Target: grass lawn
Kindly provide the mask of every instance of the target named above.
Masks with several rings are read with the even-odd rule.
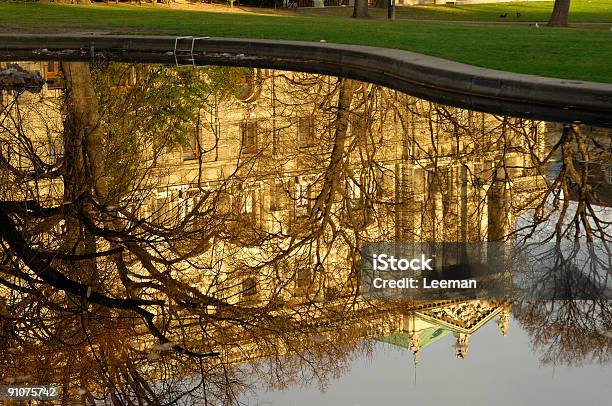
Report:
[[[526,22],[545,22],[549,19],[552,9],[553,1],[538,1],[534,2],[520,1],[514,1],[505,3],[478,4],[464,5],[438,5],[434,6],[428,5],[397,7],[396,16],[401,18],[425,20],[464,21],[477,21],[482,22],[489,21],[509,23]],[[612,0],[572,0],[570,12],[570,23],[612,23]],[[352,9],[335,7],[333,8],[301,8],[292,12],[298,15],[307,15],[314,16],[321,15],[350,16]],[[387,9],[370,8],[370,13],[373,17],[387,18]],[[499,17],[504,14],[508,14],[505,18]]]
[[[147,33],[154,34],[223,36],[318,41],[322,39],[331,42],[369,45],[409,50],[489,68],[554,77],[612,83],[612,31],[607,27],[595,29],[578,28],[560,29],[531,27],[526,24],[474,24],[404,20],[389,22],[382,19],[355,20],[340,16],[301,16],[284,12],[273,14],[264,10],[260,12],[228,12],[183,10],[164,7],[110,6],[101,5],[83,6],[14,2],[0,3],[0,30],[14,32],[18,30],[46,32],[64,32],[96,30],[112,33]],[[584,10],[589,10],[596,5],[610,15],[612,8],[611,0],[574,0],[575,6],[585,3]],[[486,10],[503,10],[508,4],[487,5]],[[483,10],[482,6],[470,6]]]

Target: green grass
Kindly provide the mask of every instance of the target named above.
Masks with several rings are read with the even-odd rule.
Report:
[[[224,13],[169,9],[164,7],[104,6],[81,6],[29,3],[0,3],[0,29],[8,30],[47,31],[59,30],[63,32],[95,30],[116,33],[150,33],[154,34],[223,36],[318,41],[323,39],[330,42],[368,45],[404,49],[489,68],[554,77],[612,83],[612,31],[607,27],[600,29],[571,28],[567,29],[537,28],[521,25],[479,24],[432,22],[404,20],[393,22],[378,19],[356,20],[340,17],[315,17],[250,13]],[[603,3],[608,0],[591,0]]]
[[[509,23],[532,22],[546,22],[551,14],[553,1],[545,1],[529,2],[515,2],[484,4],[458,5],[440,5],[432,6],[428,5],[397,7],[396,18],[426,20],[463,21],[477,21],[482,22],[489,21]],[[612,23],[612,0],[572,0],[570,12],[570,23]],[[294,12],[299,15],[324,15],[349,16],[352,10],[345,8],[301,8]],[[388,10],[371,8],[369,13],[375,17],[386,17]],[[501,18],[500,15],[508,13],[507,18]],[[520,11],[520,18],[515,14]]]

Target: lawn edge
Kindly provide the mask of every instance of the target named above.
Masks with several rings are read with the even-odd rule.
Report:
[[[359,45],[277,40],[219,37],[205,37],[194,42],[194,59],[197,64],[221,64],[306,71],[352,78],[382,85],[426,98],[434,98],[452,105],[498,111],[505,109],[520,115],[519,106],[527,105],[547,116],[555,111],[564,110],[564,117],[556,117],[565,121],[592,121],[593,116],[612,117],[612,84],[577,80],[560,79],[488,69],[408,51]],[[4,59],[28,55],[36,59],[47,59],[61,56],[81,60],[108,59],[112,60],[172,63],[187,63],[174,57],[176,36],[45,34],[0,34],[0,41]],[[179,42],[178,49],[189,48],[191,39]]]

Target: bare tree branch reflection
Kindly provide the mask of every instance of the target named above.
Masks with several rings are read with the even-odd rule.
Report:
[[[612,337],[610,333],[612,325],[612,314],[609,300],[558,300],[556,301],[543,301],[523,302],[514,306],[514,313],[523,327],[527,330],[531,338],[531,346],[539,353],[541,362],[545,364],[561,364],[578,366],[588,363],[610,364],[612,357]]]
[[[420,242],[521,241],[552,262],[546,287],[553,287],[553,298],[584,298],[604,294],[609,274],[609,220],[605,215],[607,186],[595,183],[594,172],[607,174],[610,150],[609,134],[575,125],[559,128],[543,122],[495,116],[438,105],[371,84],[317,75],[239,68],[184,69],[162,66],[49,62],[46,73],[47,85],[39,95],[6,87],[0,103],[0,342],[1,374],[23,382],[61,382],[64,403],[77,399],[84,404],[238,404],[255,376],[280,389],[304,381],[316,381],[322,388],[346,370],[352,357],[372,351],[372,339],[400,332],[411,335],[411,349],[419,349],[411,318],[424,308],[456,330],[458,354],[465,357],[473,329],[499,314],[502,330],[507,331],[507,304],[383,302],[366,301],[360,296],[359,276],[362,244],[375,241]],[[545,320],[552,330],[574,325],[576,337],[542,336],[535,346],[560,338],[552,347],[604,361],[609,342],[594,335],[609,328],[609,313],[601,303],[589,302],[579,306],[527,302],[517,305],[526,328],[536,335],[536,326],[525,320]],[[584,258],[562,245],[568,237],[576,244],[586,241],[594,256]],[[562,290],[568,282],[585,288],[580,296]],[[443,261],[457,261],[457,253],[446,253]],[[576,352],[579,341],[593,348]],[[602,320],[591,326],[594,313]]]

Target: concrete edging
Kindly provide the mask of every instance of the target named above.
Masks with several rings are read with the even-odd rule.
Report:
[[[327,43],[231,38],[206,37],[193,42],[193,54],[196,64],[223,64],[290,69],[356,78],[422,96],[433,94],[451,104],[472,107],[484,105],[484,110],[491,110],[496,105],[514,106],[518,115],[529,116],[529,110],[520,115],[520,110],[539,109],[543,112],[549,112],[562,121],[574,121],[582,118],[604,124],[612,122],[612,84],[550,78],[486,69],[407,51],[364,46]],[[100,35],[0,34],[0,54],[31,57],[37,59],[61,58],[85,60],[106,59],[174,63],[175,37],[165,36]],[[179,40],[179,48],[190,48],[190,39]]]

